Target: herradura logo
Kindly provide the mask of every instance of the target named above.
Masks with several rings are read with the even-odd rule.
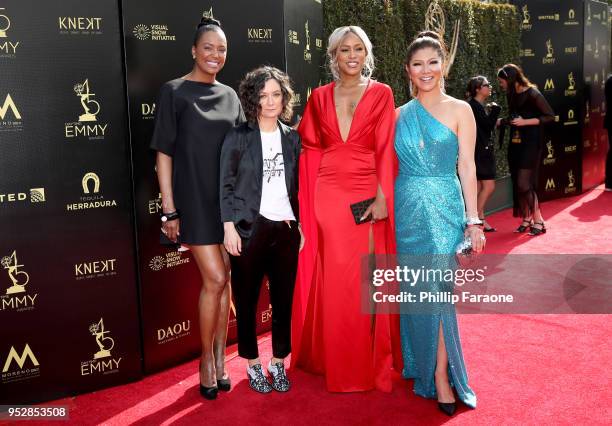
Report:
[[[36,301],[38,294],[33,293],[29,294],[25,290],[30,281],[30,275],[25,269],[25,265],[20,263],[18,259],[17,251],[15,249],[11,254],[3,257],[0,262],[8,277],[8,286],[5,291],[4,295],[0,296],[0,312],[7,311],[14,311],[18,312],[25,311],[29,311],[35,309]]]
[[[67,204],[66,207],[68,211],[76,211],[101,208],[116,207],[118,203],[113,199],[106,199],[101,192],[101,187],[102,183],[100,178],[96,172],[86,172],[81,181],[81,185],[83,194],[80,198],[80,202]]]

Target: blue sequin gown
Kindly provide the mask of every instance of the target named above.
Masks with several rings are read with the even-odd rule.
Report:
[[[438,266],[455,267],[454,255],[455,249],[462,240],[465,221],[465,211],[462,193],[456,170],[458,154],[458,141],[455,133],[434,118],[415,98],[401,107],[396,126],[395,147],[399,161],[399,174],[395,184],[395,207],[397,249],[400,259],[412,259],[429,258],[431,263],[427,267]],[[405,378],[414,378],[414,393],[427,398],[436,398],[434,379],[439,328],[441,324],[449,360],[449,378],[460,399],[470,407],[476,407],[476,395],[469,386],[460,341],[454,304],[438,303],[433,305],[429,304],[424,312],[400,315],[400,326]],[[423,284],[430,291],[446,290],[447,283],[428,282]]]

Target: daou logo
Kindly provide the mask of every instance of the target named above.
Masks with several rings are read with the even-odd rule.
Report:
[[[190,334],[191,325],[190,320],[179,322],[171,326],[157,330],[157,339],[159,344],[166,343],[186,336]]]

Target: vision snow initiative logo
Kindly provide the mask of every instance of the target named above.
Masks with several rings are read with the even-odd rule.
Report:
[[[169,28],[167,24],[138,24],[133,27],[132,33],[137,40],[144,41],[176,41],[176,36],[170,32]]]

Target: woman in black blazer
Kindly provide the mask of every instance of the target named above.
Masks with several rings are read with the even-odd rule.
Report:
[[[239,86],[240,97],[248,122],[232,129],[226,136],[221,153],[220,198],[222,219],[225,233],[224,244],[230,256],[232,270],[231,277],[236,309],[239,355],[248,360],[247,374],[251,388],[262,393],[269,393],[272,389],[282,392],[289,391],[290,385],[284,367],[284,358],[290,354],[291,311],[299,251],[303,245],[303,238],[299,223],[298,192],[298,159],[300,152],[300,138],[298,133],[280,122],[279,118],[289,120],[292,114],[292,92],[288,76],[276,68],[263,66],[247,74]],[[268,277],[273,316],[272,323],[272,338],[273,356],[267,367],[272,383],[267,379],[259,359],[256,331],[256,312],[259,293],[264,275]]]

